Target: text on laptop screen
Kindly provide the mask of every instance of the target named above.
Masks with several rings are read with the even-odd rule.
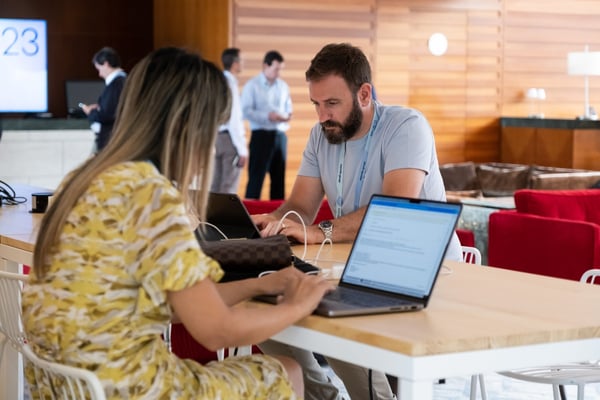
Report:
[[[448,239],[453,232],[461,208],[449,203],[421,201],[413,202],[409,199],[378,197],[374,197],[366,212],[341,281],[347,283],[370,287],[396,293],[401,293],[416,297],[423,297],[428,295],[446,251]]]

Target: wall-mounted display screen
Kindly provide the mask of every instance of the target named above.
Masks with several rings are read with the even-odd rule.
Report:
[[[0,19],[0,112],[46,112],[48,108],[47,41],[46,21],[29,19]]]

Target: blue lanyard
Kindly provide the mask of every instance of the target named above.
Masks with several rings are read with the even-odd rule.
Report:
[[[363,152],[361,165],[359,171],[358,182],[356,186],[354,209],[354,211],[358,209],[360,204],[360,196],[365,178],[367,162],[371,139],[376,128],[379,118],[377,104],[375,104],[373,120],[368,134]],[[346,143],[345,141],[341,147],[340,145],[337,179],[336,185],[337,189],[337,195],[335,205],[335,218],[339,218],[342,214],[343,196],[344,161],[346,150]]]

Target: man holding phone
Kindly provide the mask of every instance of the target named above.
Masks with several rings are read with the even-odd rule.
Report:
[[[121,68],[121,61],[117,52],[113,49],[109,47],[104,47],[94,55],[92,61],[100,77],[104,79],[106,85],[98,100],[98,104],[87,104],[79,103],[79,107],[83,110],[91,124],[91,129],[96,133],[95,148],[94,153],[97,153],[105,147],[110,137],[115,119],[119,99],[125,83],[126,74]]]
[[[248,154],[239,93],[237,77],[241,71],[242,65],[242,60],[239,48],[227,48],[223,52],[221,57],[224,69],[224,74],[227,80],[232,96],[232,104],[230,118],[228,122],[219,127],[219,133],[216,140],[216,144],[215,159],[211,191],[222,193],[237,193],[242,168],[246,165]]]

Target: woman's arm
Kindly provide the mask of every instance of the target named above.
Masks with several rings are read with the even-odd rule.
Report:
[[[218,283],[216,287],[223,301],[226,305],[231,306],[243,301],[259,295],[270,294],[276,294],[283,293],[286,287],[292,279],[296,279],[296,269],[293,267],[288,267],[276,272],[264,276],[259,278],[252,278],[223,283]]]
[[[325,293],[332,289],[332,284],[318,276],[305,274],[291,267],[287,273],[281,301],[278,305],[270,307],[258,307],[230,306],[225,302],[235,297],[230,293],[225,296],[233,296],[225,300],[221,295],[221,288],[209,279],[204,279],[193,286],[180,291],[168,292],[168,300],[175,313],[195,340],[211,350],[232,346],[248,345],[261,342],[300,319],[312,313]],[[263,277],[258,280],[242,280],[236,285],[227,285],[226,292],[235,287],[246,293],[254,292],[253,286]]]

